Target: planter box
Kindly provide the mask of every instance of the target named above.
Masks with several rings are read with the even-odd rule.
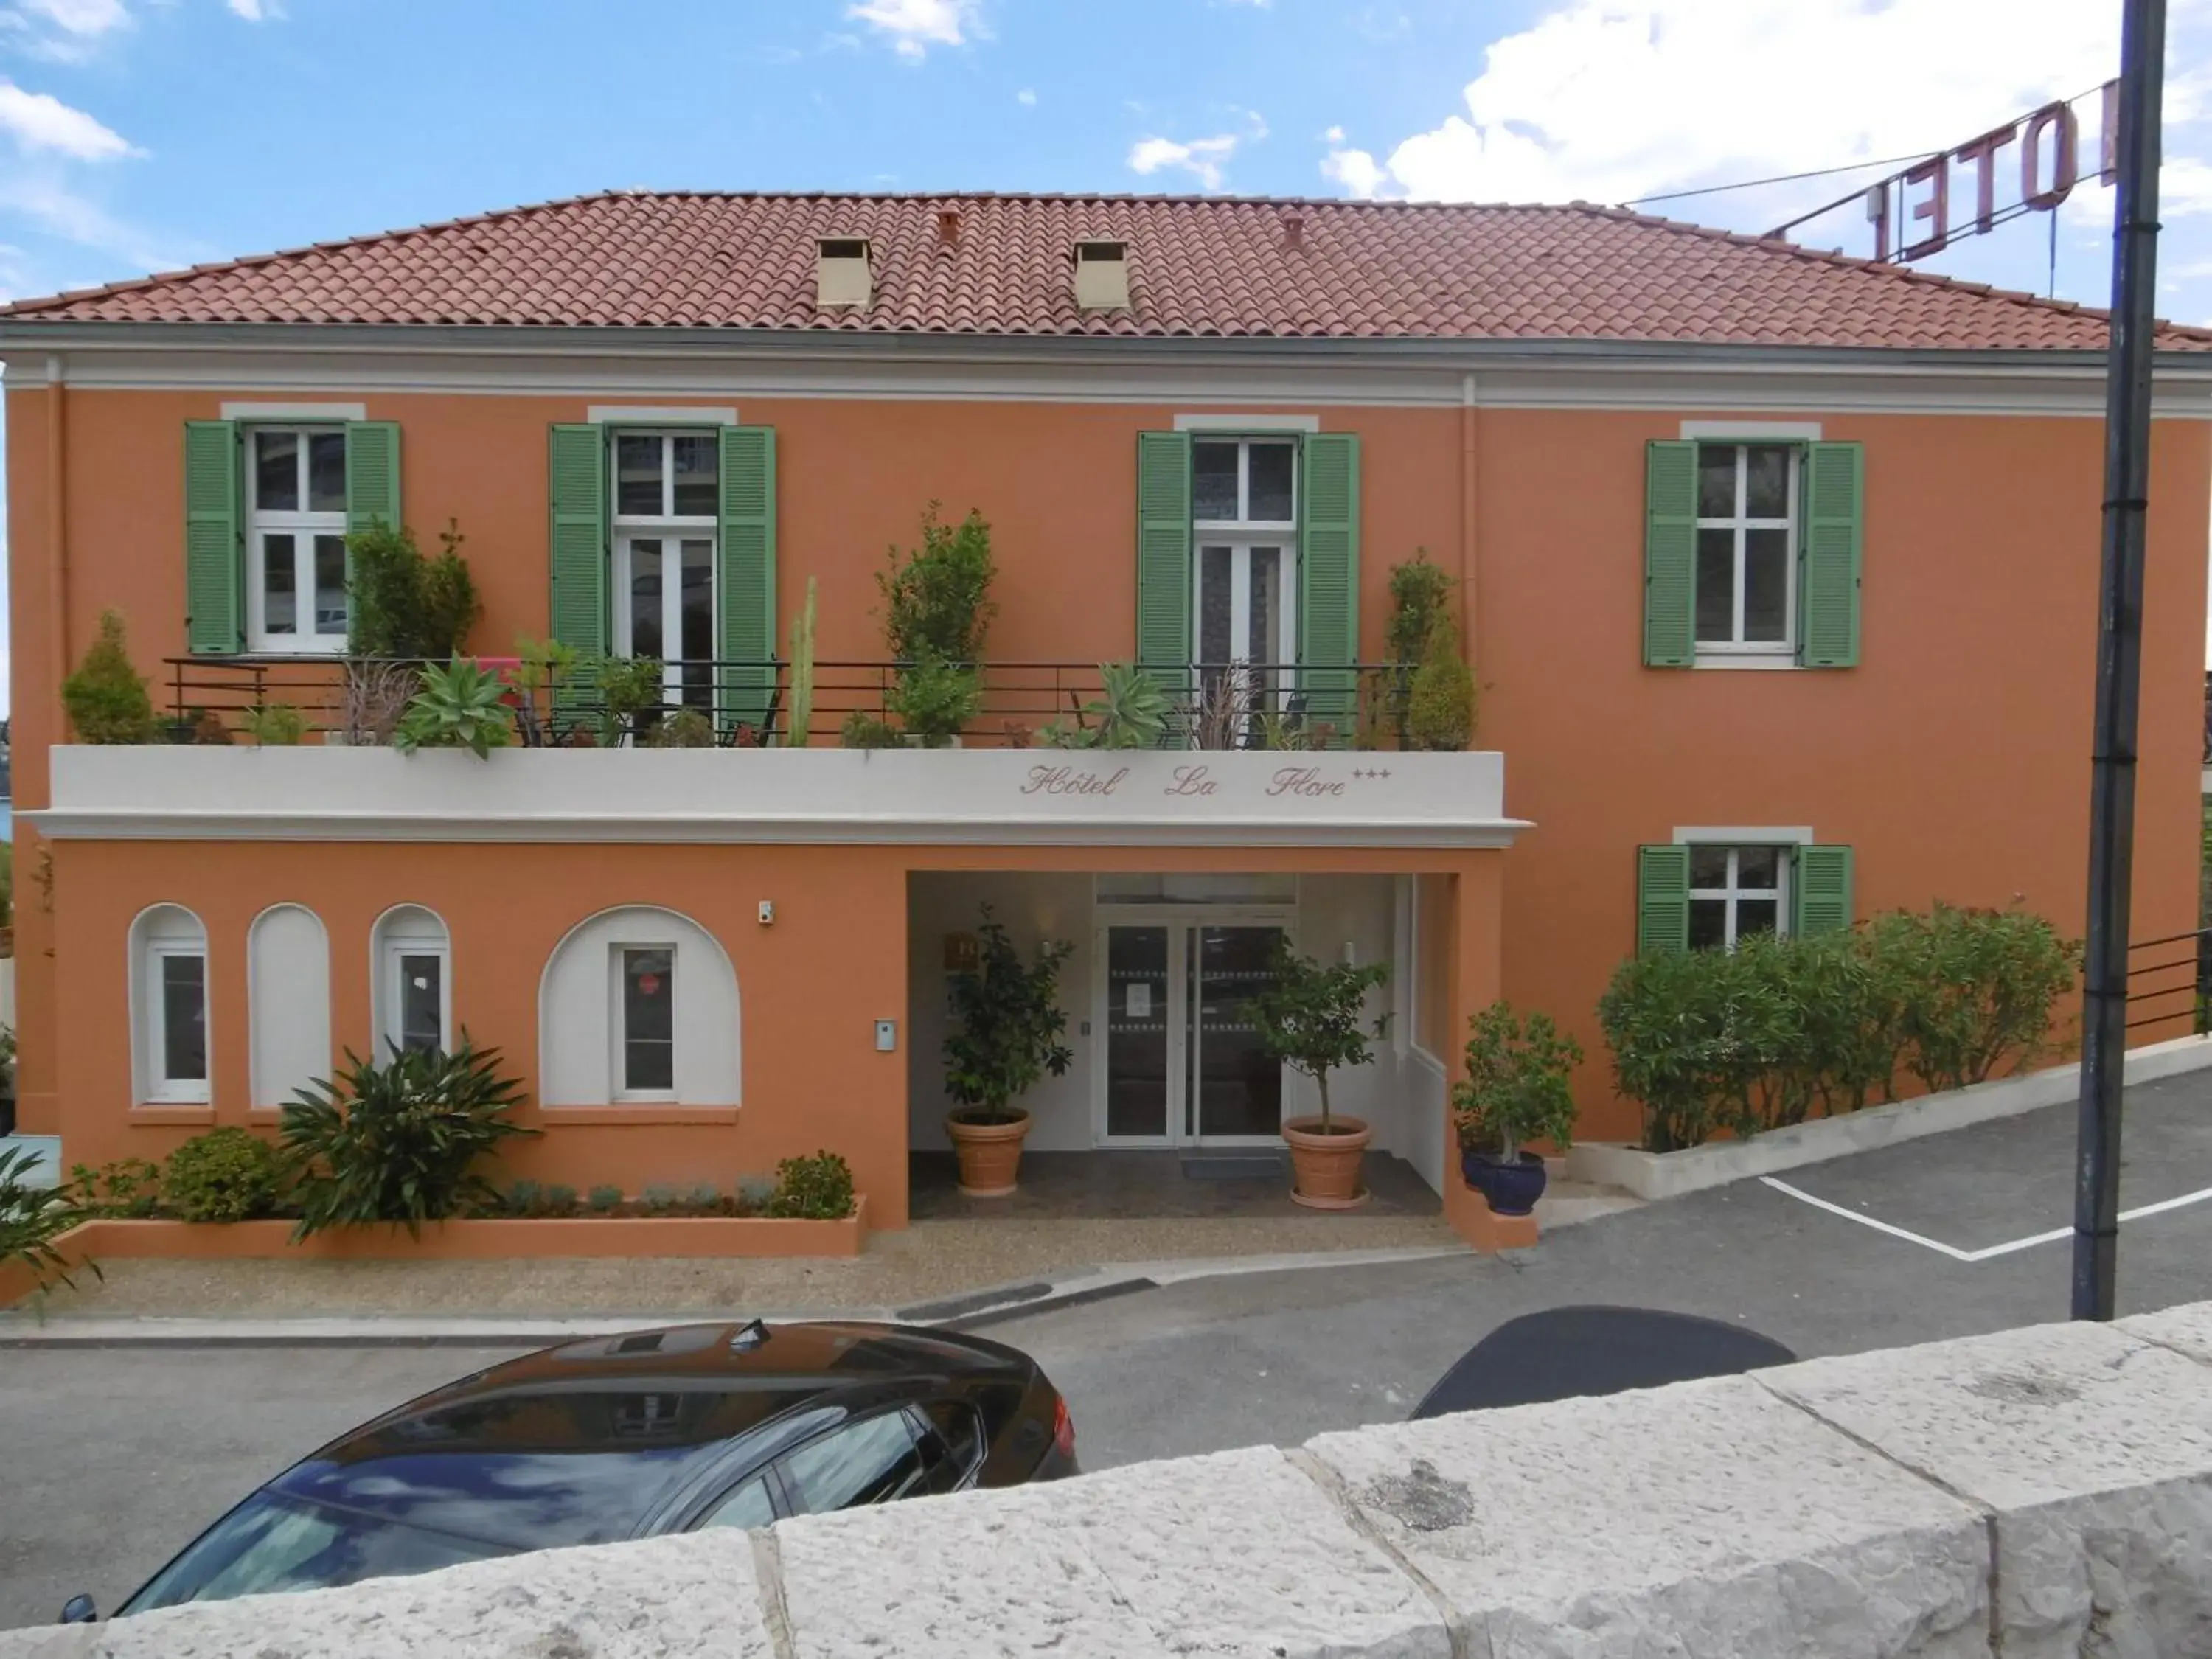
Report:
[[[124,1259],[342,1261],[380,1260],[432,1261],[582,1258],[853,1257],[860,1255],[866,1233],[864,1196],[851,1216],[836,1221],[732,1218],[602,1218],[457,1220],[426,1225],[417,1240],[398,1225],[347,1226],[292,1243],[290,1220],[198,1224],[169,1220],[98,1219],[84,1223],[56,1242],[71,1264]],[[33,1288],[27,1270],[0,1271],[0,1306],[28,1294]]]
[[[1750,1140],[1715,1142],[1671,1153],[1654,1153],[1620,1143],[1577,1142],[1565,1155],[1570,1179],[1623,1188],[1645,1200],[1662,1199],[2023,1114],[2075,1099],[2080,1091],[2078,1062],[1759,1133]],[[2212,1066],[2212,1037],[2190,1036],[2134,1049],[2126,1057],[2125,1079],[2130,1085]]]

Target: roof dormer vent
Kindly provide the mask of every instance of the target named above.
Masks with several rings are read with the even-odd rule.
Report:
[[[1078,307],[1084,310],[1126,309],[1130,304],[1127,243],[1120,240],[1081,240],[1074,244],[1074,297]]]
[[[867,240],[858,238],[824,238],[817,240],[817,301],[818,309],[866,308],[872,301],[870,251]]]

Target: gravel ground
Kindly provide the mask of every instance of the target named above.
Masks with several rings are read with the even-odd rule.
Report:
[[[935,1220],[872,1236],[857,1260],[736,1258],[404,1262],[115,1261],[104,1264],[105,1281],[79,1273],[75,1291],[56,1287],[45,1309],[46,1316],[270,1317],[381,1314],[456,1316],[772,1312],[896,1307],[1079,1267],[1130,1261],[1452,1244],[1456,1237],[1439,1217],[1305,1215],[1280,1218]]]

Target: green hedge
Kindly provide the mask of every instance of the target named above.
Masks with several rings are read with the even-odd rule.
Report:
[[[1976,910],[1937,904],[1929,913],[1888,913],[1850,932],[1808,938],[1750,937],[1734,950],[1652,956],[1623,963],[1598,1005],[1620,1091],[1644,1107],[1645,1147],[1661,1152],[1698,1144],[1725,1130],[1740,1137],[1895,1098],[1900,1076],[1912,1076],[1929,1091],[1961,1087],[2022,1066],[2049,1046],[2053,1006],[2075,983],[2080,948],[2042,917],[2021,911]]]

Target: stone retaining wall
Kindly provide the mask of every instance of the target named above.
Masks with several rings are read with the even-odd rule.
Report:
[[[0,1634],[0,1659],[973,1659],[996,1654],[1119,1659],[1197,1654],[1267,1659],[1790,1656],[2149,1659],[2212,1653],[2212,1302],[2102,1326],[2056,1325],[1611,1397],[1324,1435],[1291,1452],[1261,1448],[1126,1468],[1048,1486],[935,1498],[733,1532],[523,1556],[338,1590],[179,1608],[107,1626]]]

